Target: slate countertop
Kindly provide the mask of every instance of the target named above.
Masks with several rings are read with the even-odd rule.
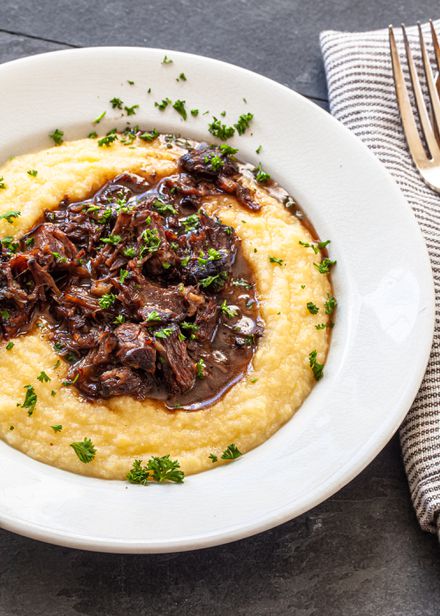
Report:
[[[421,533],[412,509],[396,436],[367,469],[339,493],[303,516],[261,535],[228,545],[197,552],[165,555],[129,556],[89,553],[47,545],[0,530],[0,616],[102,616],[158,614],[162,615],[221,616],[228,614],[247,616],[279,615],[322,616],[437,616],[440,612],[440,565],[437,538]],[[0,5],[0,62],[50,50],[99,45],[137,45],[175,49],[211,56],[257,71],[303,93],[325,108],[328,102],[318,37],[322,29],[363,30],[385,27],[388,23],[413,22],[439,16],[438,3],[433,0],[400,0],[396,2],[349,0],[225,0],[216,3],[205,0],[179,0],[166,3],[155,0],[97,0],[23,1],[3,0]]]

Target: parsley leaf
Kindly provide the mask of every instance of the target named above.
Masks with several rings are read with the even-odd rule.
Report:
[[[337,306],[337,301],[335,297],[328,294],[327,299],[327,300],[324,305],[326,315],[332,315],[334,312]]]
[[[157,130],[155,129],[152,130],[148,132],[144,132],[140,135],[139,136],[140,139],[144,141],[150,142],[157,138],[159,134]]]
[[[314,350],[309,354],[309,364],[312,369],[314,376],[316,381],[318,381],[323,377],[323,373],[324,365],[319,363],[317,360],[317,352],[318,351]]]
[[[270,174],[264,171],[262,168],[261,161],[258,166],[254,168],[253,173],[258,183],[264,183],[268,182],[271,178]]]
[[[232,460],[237,458],[243,455],[239,450],[237,446],[233,443],[231,443],[223,452],[221,456],[221,459],[226,460]]]
[[[184,474],[180,469],[180,464],[178,460],[172,460],[169,454],[161,457],[154,456],[150,458],[145,466],[142,466],[142,460],[135,460],[130,471],[127,475],[127,480],[131,483],[145,485],[152,482],[162,483],[166,482],[183,483],[184,479]]]
[[[54,130],[55,131],[48,136],[54,141],[55,145],[61,145],[63,142],[64,132],[60,130],[58,128]]]
[[[308,311],[312,314],[317,314],[319,311],[319,307],[317,306],[312,302],[307,302],[306,306]]]
[[[187,112],[185,106],[185,100],[176,100],[173,105],[173,108],[178,112],[181,117],[185,120],[187,119]]]
[[[214,463],[218,461],[218,456],[212,453],[210,453],[209,456],[208,456],[212,463]]]
[[[196,363],[196,372],[197,378],[201,379],[204,378],[205,374],[204,372],[206,367],[206,364],[203,358],[199,358],[199,359]]]
[[[250,124],[253,118],[254,117],[252,113],[247,113],[239,116],[237,123],[234,125],[239,135],[243,135],[246,131]]]
[[[173,60],[166,55],[165,55],[161,63],[165,65],[172,64],[173,62]]]
[[[96,449],[93,443],[90,438],[85,437],[83,441],[79,442],[74,442],[70,444],[70,445],[75,452],[80,461],[84,463],[90,463],[95,457],[96,453]]]
[[[28,410],[28,416],[32,416],[34,412],[36,406],[37,400],[37,396],[34,389],[33,385],[25,385],[24,388],[26,391],[24,402],[20,406]]]
[[[34,169],[29,169],[27,172],[28,175],[32,177],[36,177],[38,175],[38,171]]]
[[[5,347],[7,351],[13,350],[11,349],[14,347],[14,343],[11,341],[7,343],[6,347]]]
[[[208,129],[211,134],[223,141],[225,141],[233,136],[235,132],[235,128],[232,126],[228,126],[220,121],[215,117],[213,117],[213,121],[208,125]]]
[[[55,431],[53,432],[58,432],[62,431],[63,427],[62,425],[58,424],[56,425],[51,426],[51,428]]]
[[[110,294],[105,294],[100,298],[98,303],[102,309],[107,309],[111,307],[113,305],[117,298],[115,297],[117,296],[112,293],[108,293]]]
[[[282,266],[284,262],[284,260],[283,259],[271,256],[269,256],[269,261],[272,263],[278,264],[278,265]]]
[[[51,379],[47,374],[45,371],[41,371],[37,378],[41,383],[51,381]]]
[[[124,109],[127,115],[128,116],[135,115],[136,113],[136,111],[139,107],[138,103],[130,107],[126,106],[124,106]]]
[[[326,274],[329,273],[331,267],[335,265],[338,262],[332,260],[328,258],[324,258],[319,264],[317,263],[313,263],[314,267],[322,274]]]
[[[122,109],[124,104],[122,100],[121,99],[117,97],[113,97],[110,101],[110,103],[113,109]]]
[[[238,308],[236,306],[232,306],[227,304],[226,300],[224,300],[220,306],[220,308],[222,312],[227,318],[231,318],[237,316],[238,312]]]
[[[96,117],[93,121],[93,124],[99,124],[104,117],[105,117],[106,113],[106,111],[104,111]]]
[[[17,217],[21,216],[21,212],[19,211],[13,210],[9,210],[5,212],[6,213],[0,215],[0,220],[4,219],[10,224],[12,224],[14,219],[19,218]]]

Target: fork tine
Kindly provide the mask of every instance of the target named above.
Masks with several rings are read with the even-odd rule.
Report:
[[[437,129],[440,129],[440,102],[429,59],[420,23],[418,23],[419,38],[426,81],[428,88],[429,95],[431,103],[431,108]],[[438,147],[437,140],[436,143]]]
[[[405,82],[395,39],[393,27],[389,25],[389,39],[396,94],[403,127],[409,149],[415,164],[423,164],[427,162],[427,157],[419,135],[413,112],[411,106],[407,87]]]
[[[433,45],[436,61],[438,71],[440,71],[440,47],[437,35],[432,19],[429,20],[431,31],[431,33]]]
[[[432,158],[437,155],[440,156],[440,151],[436,140],[434,136],[432,125],[431,125],[422,90],[416,68],[411,49],[407,35],[405,26],[402,24],[402,30],[406,54],[415,100],[422,131]]]

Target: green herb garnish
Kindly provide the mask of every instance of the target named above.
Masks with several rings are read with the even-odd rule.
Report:
[[[231,443],[223,452],[221,456],[221,459],[226,460],[232,460],[237,458],[243,455],[239,450],[237,446],[233,443]]]
[[[51,381],[51,379],[47,374],[45,371],[41,371],[37,378],[41,383]]]
[[[329,273],[331,267],[338,263],[334,260],[330,260],[329,258],[324,258],[319,264],[317,263],[313,263],[314,267],[322,274],[326,274]]]
[[[130,471],[127,475],[127,479],[130,483],[144,485],[152,482],[163,483],[168,482],[179,483],[183,483],[184,479],[184,474],[180,469],[180,463],[176,460],[172,460],[169,454],[162,457],[158,457],[154,456],[148,460],[147,464],[142,467],[142,460],[135,460]]]
[[[319,311],[319,307],[314,304],[314,303],[310,301],[311,302],[307,302],[306,306],[308,311],[312,314],[317,314]]]
[[[234,125],[239,135],[243,135],[246,131],[250,124],[253,118],[254,117],[252,113],[247,113],[239,116],[239,117],[236,124]]]
[[[111,307],[115,302],[117,298],[113,293],[108,293],[110,294],[104,294],[99,300],[99,304],[102,309],[107,309]]]
[[[226,300],[224,300],[220,306],[220,308],[223,314],[228,318],[232,318],[238,315],[238,309],[236,306],[232,306],[227,304]]]
[[[317,352],[318,351],[314,350],[309,354],[309,364],[312,369],[314,376],[316,381],[318,381],[322,378],[324,365],[319,363],[317,360]]]
[[[235,128],[232,126],[228,126],[215,117],[213,117],[213,121],[209,124],[208,129],[211,134],[223,141],[225,141],[233,136],[235,132]]]
[[[27,171],[27,174],[32,177],[36,177],[38,175],[38,171],[35,169],[31,169]]]
[[[80,461],[84,463],[90,463],[95,457],[96,453],[96,449],[91,439],[86,437],[83,441],[79,442],[74,442],[70,444],[70,445],[75,452]]]
[[[12,224],[14,219],[19,218],[17,217],[21,216],[21,212],[19,211],[13,210],[9,210],[5,212],[6,213],[0,215],[0,220],[4,219],[5,220],[10,224]]]
[[[54,130],[55,131],[48,136],[54,141],[55,145],[61,145],[63,142],[64,132],[60,130],[58,128]]]
[[[20,406],[28,410],[28,416],[32,416],[34,412],[36,406],[37,400],[37,396],[34,389],[33,385],[25,385],[24,388],[26,391],[24,402]]]

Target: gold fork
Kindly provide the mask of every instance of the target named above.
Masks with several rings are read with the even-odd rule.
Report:
[[[440,133],[440,98],[436,83],[432,70],[420,22],[418,24],[419,39],[424,71],[430,102],[430,114],[425,102],[419,78],[404,24],[402,30],[407,62],[411,79],[412,88],[420,125],[426,148],[420,137],[416,121],[411,105],[410,96],[405,81],[395,39],[393,27],[389,25],[389,39],[396,94],[403,128],[408,146],[415,165],[426,184],[440,194],[440,147],[438,137]],[[432,20],[430,20],[431,34],[437,68],[440,72],[440,48],[438,38]]]

